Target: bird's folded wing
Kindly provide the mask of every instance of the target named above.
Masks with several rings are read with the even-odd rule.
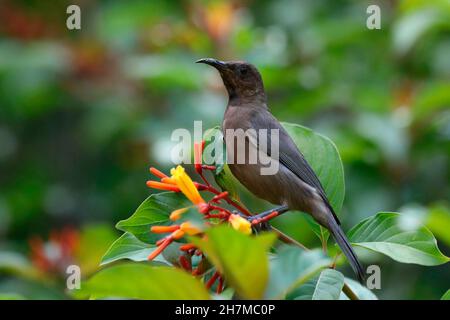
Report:
[[[259,112],[254,114],[251,121],[252,123],[252,127],[258,131],[260,129],[268,129],[267,134],[267,153],[271,158],[276,158],[276,154],[271,149],[271,134],[270,129],[278,129],[279,137],[279,144],[278,161],[285,167],[307,184],[315,188],[326,204],[329,208],[338,223],[340,222],[330,204],[323,187],[317,176],[300,151],[286,131],[270,112]],[[251,139],[250,142],[254,143],[255,139]]]

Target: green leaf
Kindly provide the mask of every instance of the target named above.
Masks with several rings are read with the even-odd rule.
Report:
[[[214,175],[215,180],[218,185],[220,186],[222,191],[228,191],[228,192],[230,196],[233,200],[240,201],[240,198],[238,192],[238,186],[240,186],[240,184],[237,179],[233,176],[229,167],[226,163],[220,172]]]
[[[322,251],[317,249],[309,251],[305,251],[299,248],[291,246],[282,246],[277,255],[271,262],[270,267],[270,277],[268,286],[266,290],[265,297],[271,299],[282,299],[290,292],[301,285],[305,283],[315,275],[322,269],[326,267],[331,263],[331,259],[324,255]]]
[[[360,300],[378,300],[378,299],[374,293],[366,287],[362,285],[358,282],[352,279],[346,277],[344,281],[356,295]],[[349,300],[349,299],[342,291],[340,295],[340,300]]]
[[[262,298],[268,279],[269,272],[267,252],[275,240],[276,236],[270,233],[266,233],[258,236],[248,236],[233,229],[227,226],[217,226],[206,231],[207,240],[202,240],[198,238],[191,238],[192,242],[198,246],[202,251],[206,253],[207,257],[211,262],[225,277],[227,281],[236,291],[241,298],[250,299],[258,299]]]
[[[448,262],[449,258],[442,254],[437,246],[436,240],[432,233],[425,227],[421,226],[415,229],[407,229],[402,226],[400,219],[401,215],[397,213],[392,213],[382,212],[364,220],[349,231],[348,235],[351,242],[355,245],[363,247],[386,255],[397,261],[404,263],[410,263],[429,266],[439,265]]]
[[[281,122],[283,126],[289,134],[312,168],[317,175],[335,212],[339,214],[344,200],[345,192],[345,185],[343,165],[338,151],[336,146],[330,139],[307,128],[300,125],[285,122]],[[329,236],[329,232],[321,226],[311,219],[307,219],[314,232],[319,238],[323,242],[327,240]]]
[[[344,278],[343,274],[336,270],[332,269],[324,269],[319,276],[309,281],[292,292],[290,295],[295,297],[294,300],[338,300],[340,296],[344,282]]]
[[[290,123],[282,122],[282,124],[317,175],[325,191],[330,202],[336,213],[340,212],[344,200],[345,192],[345,186],[343,165],[338,151],[336,146],[330,139],[307,128],[300,125]]]
[[[150,253],[155,250],[156,247],[147,244],[140,241],[133,235],[129,233],[124,233],[121,237],[116,240],[109,248],[103,257],[101,263],[103,265],[119,260],[124,259],[128,259],[134,261],[147,261],[147,258]],[[152,261],[157,261],[166,263],[165,259],[160,255]]]
[[[126,264],[116,265],[102,270],[95,274],[88,280],[82,284],[81,289],[75,292],[76,297],[83,297],[90,296],[91,299],[114,298],[147,299],[155,300],[166,299],[176,300],[205,299],[210,299],[207,291],[200,281],[182,270],[171,267],[155,266],[151,266],[147,264],[131,263]]]
[[[324,269],[321,273],[317,281],[316,286],[314,292],[312,296],[312,300],[336,300],[339,298],[342,288],[344,284],[344,277],[342,273],[333,269]]]
[[[441,300],[450,300],[450,289],[448,290],[447,290],[445,294],[441,297]]]
[[[303,217],[307,222],[311,229],[316,235],[320,240],[322,244],[322,247],[326,247],[327,243],[327,241],[330,235],[329,231],[317,223],[311,215],[307,214],[302,214]]]
[[[177,209],[189,206],[190,202],[186,199],[184,195],[180,193],[165,192],[163,193],[153,194],[146,199],[137,209],[132,216],[125,220],[119,221],[116,226],[120,230],[131,233],[142,242],[154,244],[158,240],[165,236],[165,234],[156,234],[149,231],[152,225],[169,225],[173,223],[169,218],[171,212]]]

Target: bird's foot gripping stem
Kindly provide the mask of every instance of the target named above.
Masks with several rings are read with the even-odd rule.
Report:
[[[270,220],[288,211],[289,210],[287,206],[283,205],[263,212],[253,216],[244,217],[252,224],[253,229],[257,232],[264,231],[272,230],[271,229],[271,227],[269,223]]]

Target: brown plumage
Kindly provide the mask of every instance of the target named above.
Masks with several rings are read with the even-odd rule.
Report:
[[[289,209],[302,211],[308,213],[321,225],[329,230],[344,253],[361,282],[364,277],[364,271],[358,259],[341,228],[340,223],[328,200],[325,192],[318,178],[302,154],[288,134],[278,121],[270,112],[267,105],[267,100],[261,75],[253,65],[240,61],[233,61],[225,62],[210,58],[197,61],[215,67],[220,73],[229,96],[228,106],[225,112],[222,129],[226,138],[227,154],[227,159],[230,169],[235,177],[250,191],[258,197],[278,205],[287,205]],[[238,148],[237,142],[238,138],[227,134],[227,130],[238,130],[259,132],[263,129],[269,130],[264,137],[268,139],[267,144],[261,142],[260,136],[250,134],[245,136],[244,147]],[[275,174],[267,175],[261,174],[261,170],[269,160],[276,161],[279,169]],[[279,139],[278,143],[279,149],[278,155],[271,148],[270,129],[278,129]],[[256,162],[250,162],[252,152],[259,156]]]

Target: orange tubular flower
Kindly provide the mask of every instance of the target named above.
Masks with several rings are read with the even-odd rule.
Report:
[[[202,171],[202,156],[204,144],[204,141],[203,141],[199,143],[194,143],[194,161],[195,169],[197,173],[201,173]]]
[[[161,179],[169,177],[167,175],[157,169],[153,167],[152,166],[149,170],[150,172],[151,173],[157,177]]]
[[[173,225],[171,226],[152,226],[151,228],[151,232],[156,233],[166,233],[173,232],[181,228],[180,227],[179,225]]]
[[[184,213],[189,209],[187,208],[180,208],[182,209],[177,209],[173,211],[172,212],[170,215],[170,220],[175,221],[180,219],[183,213]]]
[[[180,250],[183,251],[188,251],[192,249],[196,249],[195,245],[191,244],[186,244],[181,246],[180,245]]]
[[[148,187],[156,189],[169,191],[178,192],[180,191],[180,188],[178,186],[170,184],[154,181],[147,181],[146,183]]]
[[[181,238],[185,235],[185,232],[182,230],[177,230],[173,232],[172,235],[172,236],[174,240],[177,240]]]
[[[168,246],[172,243],[173,239],[170,237],[168,238],[167,238],[151,253],[150,254],[147,258],[148,260],[152,260],[156,257]]]
[[[189,176],[185,173],[185,169],[180,165],[175,168],[171,169],[172,178],[176,183],[177,186],[184,195],[193,203],[197,205],[201,203],[205,203],[205,200],[201,196],[196,187],[194,183]]]
[[[237,214],[233,214],[229,216],[229,221],[232,227],[237,230],[243,233],[248,235],[252,233],[251,224],[249,221]]]

